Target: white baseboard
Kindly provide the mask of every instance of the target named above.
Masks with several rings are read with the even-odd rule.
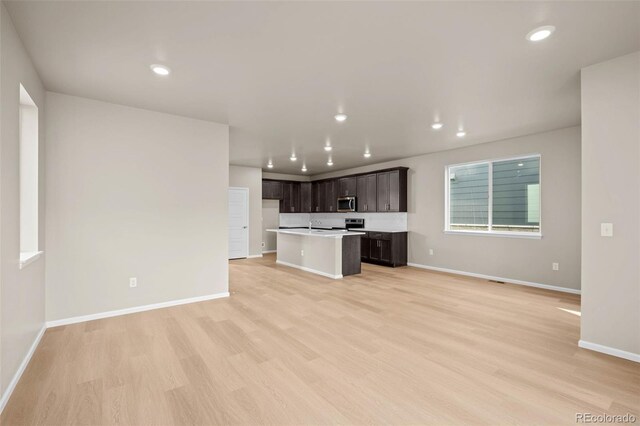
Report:
[[[581,294],[581,290],[562,287],[525,281],[507,278],[498,277],[475,273],[431,266],[413,263],[406,264],[409,266],[430,270],[455,274],[490,280],[501,281],[508,283],[551,290],[568,293],[577,294]]]
[[[46,325],[44,325],[37,335],[28,351],[5,391],[2,395],[0,402],[0,414],[1,414],[9,400],[14,390],[30,361],[46,330]]]
[[[260,258],[264,256],[262,254],[258,254],[256,255],[250,255],[247,257],[248,259],[253,258]]]
[[[87,315],[68,318],[50,321],[46,323],[47,328],[84,322],[93,320],[106,318],[151,310],[175,306],[192,303],[222,298],[229,297],[229,292],[223,292],[225,293],[220,293],[196,297],[176,300],[171,301],[116,310]]]
[[[278,251],[276,250],[264,250],[266,251],[262,251],[263,256],[264,254],[275,253]]]
[[[621,358],[640,363],[640,354],[638,354],[598,344],[582,340],[579,340],[579,347],[613,356]]]
[[[308,272],[313,273],[334,279],[339,279],[343,278],[343,274],[335,275],[331,274],[310,268],[301,266],[299,265],[293,264],[279,260],[276,260],[276,264],[278,264],[302,270]]]

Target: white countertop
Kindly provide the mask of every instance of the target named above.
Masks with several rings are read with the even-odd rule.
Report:
[[[370,232],[374,232],[391,233],[395,233],[408,232],[405,230],[394,230],[370,228],[366,227],[367,228],[358,229],[359,231]]]
[[[307,229],[267,229],[267,232],[273,232],[278,233],[305,236],[319,237],[340,238],[347,236],[364,235],[364,232],[357,232],[342,230],[327,230],[313,229],[311,230]]]

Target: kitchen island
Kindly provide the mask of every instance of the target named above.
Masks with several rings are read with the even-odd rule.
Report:
[[[345,276],[361,273],[361,236],[366,233],[341,230],[327,230],[299,228],[297,229],[270,229],[266,231],[277,233],[277,258],[276,263],[314,273],[335,279],[339,279]]]

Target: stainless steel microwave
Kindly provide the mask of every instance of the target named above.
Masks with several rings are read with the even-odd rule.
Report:
[[[337,211],[340,212],[355,212],[356,210],[356,197],[350,196],[346,197],[339,197],[337,201]]]

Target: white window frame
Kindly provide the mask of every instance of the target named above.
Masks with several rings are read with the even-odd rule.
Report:
[[[445,195],[444,206],[444,233],[455,235],[469,235],[498,237],[517,238],[542,239],[542,158],[541,154],[528,154],[511,157],[500,158],[447,165],[444,170],[444,191]],[[539,232],[496,231],[492,229],[493,225],[493,164],[496,162],[521,160],[525,160],[538,157],[539,163],[539,194],[540,198],[539,227]],[[451,168],[462,166],[477,165],[480,164],[488,164],[488,230],[455,230],[450,228],[450,181],[449,177]]]

